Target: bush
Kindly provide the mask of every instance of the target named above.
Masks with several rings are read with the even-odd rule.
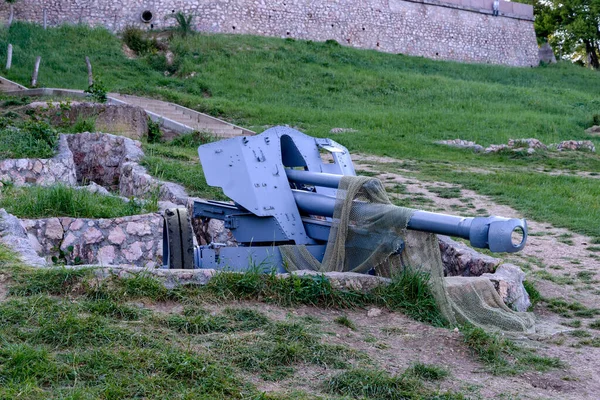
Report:
[[[152,52],[158,49],[158,46],[155,40],[150,40],[146,38],[144,33],[141,29],[131,26],[127,26],[124,30],[122,34],[122,39],[125,44],[138,55],[141,55]]]
[[[148,142],[151,143],[155,143],[160,142],[162,137],[162,133],[160,129],[160,124],[157,122],[152,121],[149,117],[148,119]]]
[[[194,31],[193,26],[193,20],[195,16],[191,14],[186,14],[180,11],[173,14],[168,15],[167,18],[173,18],[176,20],[177,24],[175,31],[183,37],[193,34]]]
[[[101,80],[98,78],[83,92],[89,94],[93,101],[100,103],[106,103],[107,99],[107,89]]]
[[[58,132],[46,122],[36,121],[32,120],[12,126],[10,120],[1,120],[0,136],[0,158],[50,158],[54,155],[55,149],[58,143]]]

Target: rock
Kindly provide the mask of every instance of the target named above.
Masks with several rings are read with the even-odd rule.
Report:
[[[503,144],[499,145],[493,145],[493,144],[486,148],[485,147],[484,153],[495,153],[499,152],[503,150],[510,149],[508,145]]]
[[[124,242],[126,238],[125,233],[121,227],[117,226],[109,232],[108,240],[110,243],[119,245],[123,243]]]
[[[76,189],[89,191],[91,193],[96,193],[107,196],[111,196],[111,194],[107,189],[102,186],[99,185],[94,182],[90,182],[88,185],[84,186],[80,186],[76,187]]]
[[[46,221],[45,236],[50,239],[62,239],[64,234],[63,227],[59,219],[57,218],[51,218]]]
[[[550,43],[546,42],[539,48],[538,53],[539,61],[548,64],[552,63],[556,63],[557,61],[552,48],[549,44]]]
[[[141,257],[143,253],[142,251],[142,247],[140,242],[135,242],[132,244],[127,248],[123,250],[123,253],[125,257],[129,262],[133,262],[139,260]]]
[[[525,148],[536,149],[547,150],[547,146],[537,139],[531,138],[526,139],[509,139],[508,143],[508,147],[513,148]]]
[[[99,263],[105,265],[109,265],[113,264],[115,257],[115,248],[112,246],[108,245],[103,247],[99,249],[97,257]]]
[[[595,152],[595,148],[594,143],[588,140],[584,141],[567,140],[569,141],[563,141],[558,144],[556,148],[559,151],[567,150],[582,151],[586,151]]]
[[[75,231],[79,230],[83,227],[84,223],[85,222],[81,219],[76,219],[69,225],[68,229],[71,231]]]
[[[505,304],[514,310],[520,312],[525,312],[531,305],[529,296],[523,285],[525,274],[520,268],[512,264],[501,264],[493,274],[489,273],[482,274],[482,277],[488,278],[494,285],[498,293],[503,300]]]
[[[596,136],[600,135],[600,125],[595,125],[585,130],[586,133],[592,135]]]
[[[6,212],[5,209],[0,208],[0,241],[15,253],[25,265],[43,267],[47,265],[45,258],[40,257],[33,247],[24,228],[21,224],[18,218]]]
[[[357,133],[358,131],[354,129],[350,128],[332,128],[330,131],[330,133],[334,134],[345,133]]]
[[[463,140],[458,138],[453,140],[444,140],[435,142],[435,143],[452,147],[460,148],[465,149],[470,149],[476,152],[481,152],[484,150],[483,146],[479,145],[472,141]]]
[[[129,222],[126,227],[126,232],[131,235],[141,236],[150,235],[152,232],[151,227],[147,224],[140,222]]]
[[[445,276],[479,276],[485,273],[490,273],[494,271],[501,261],[498,259],[482,254],[463,244],[455,241],[446,236],[438,235],[438,239],[443,263]]]
[[[65,237],[65,238],[62,243],[60,249],[63,251],[67,251],[70,246],[74,245],[78,238],[72,232],[68,232]]]
[[[92,244],[100,242],[103,238],[103,235],[101,231],[93,227],[90,227],[92,228],[86,230],[83,237],[84,239],[84,243],[87,244]]]
[[[372,308],[368,310],[367,315],[368,318],[375,318],[381,315],[382,314],[382,310],[378,308]]]

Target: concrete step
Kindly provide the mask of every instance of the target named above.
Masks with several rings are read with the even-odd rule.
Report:
[[[112,97],[129,104],[140,107],[147,111],[186,126],[192,129],[210,133],[220,137],[231,137],[240,136],[244,134],[243,130],[228,123],[195,111],[182,109],[173,104],[159,100],[150,99],[134,96],[115,94],[108,94]]]

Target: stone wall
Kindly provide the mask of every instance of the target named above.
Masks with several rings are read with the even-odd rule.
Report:
[[[67,139],[72,152],[77,174],[77,179],[79,182],[86,181],[92,181],[105,187],[110,188],[118,188],[120,179],[122,165],[128,162],[138,163],[144,155],[141,149],[141,143],[121,136],[99,133],[87,133],[65,135]]]
[[[134,139],[141,139],[147,135],[148,127],[148,118],[144,109],[139,107],[125,104],[121,105],[78,102],[72,102],[64,109],[60,109],[61,103],[57,102],[50,103],[42,102],[35,102],[28,105],[36,110],[37,114],[50,119],[51,124],[55,126],[71,126],[79,120],[93,120],[97,131],[125,136]]]
[[[32,184],[44,186],[48,186],[60,183],[67,185],[73,185],[77,182],[72,154],[65,136],[61,134],[58,147],[57,155],[50,159],[10,159],[0,160],[0,181],[10,182],[17,186],[22,186],[28,184]]]
[[[165,16],[180,11],[196,15],[196,29],[206,32],[250,34],[321,41],[332,39],[344,45],[381,51],[457,61],[500,64],[515,66],[537,66],[539,61],[537,44],[533,26],[533,9],[530,5],[500,1],[500,16],[492,16],[492,0],[372,0],[363,2],[347,0],[314,1],[306,0],[236,0],[224,2],[217,0],[126,0],[120,2],[89,0],[21,0],[15,4],[16,18],[41,23],[43,19],[43,8],[47,10],[48,24],[79,23],[104,26],[116,31],[133,24],[150,28],[161,28],[174,23],[174,19]],[[7,19],[9,6],[3,1],[0,5],[0,16]],[[142,23],[142,15],[146,10],[149,21]]]
[[[30,220],[24,219],[20,221],[27,234],[30,242],[38,254],[48,257],[54,256],[59,257],[57,261],[69,264],[78,263],[106,265],[114,265],[125,264],[153,268],[162,264],[162,236],[163,220],[159,214],[146,214],[110,219],[79,219],[66,217]]]

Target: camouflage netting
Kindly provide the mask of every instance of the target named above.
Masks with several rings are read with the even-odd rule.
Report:
[[[286,267],[290,271],[307,269],[322,272],[336,271],[366,273],[373,270],[379,275],[388,277],[405,268],[417,268],[430,274],[430,285],[441,312],[451,325],[468,322],[488,330],[499,330],[507,332],[534,332],[534,316],[530,313],[518,313],[511,310],[505,305],[487,278],[466,278],[460,277],[444,278],[443,266],[437,237],[433,234],[407,230],[406,226],[416,210],[392,205],[382,184],[377,178],[346,176],[340,181],[329,240],[323,261],[319,262],[302,246],[280,246]],[[401,253],[403,241],[405,248]]]

